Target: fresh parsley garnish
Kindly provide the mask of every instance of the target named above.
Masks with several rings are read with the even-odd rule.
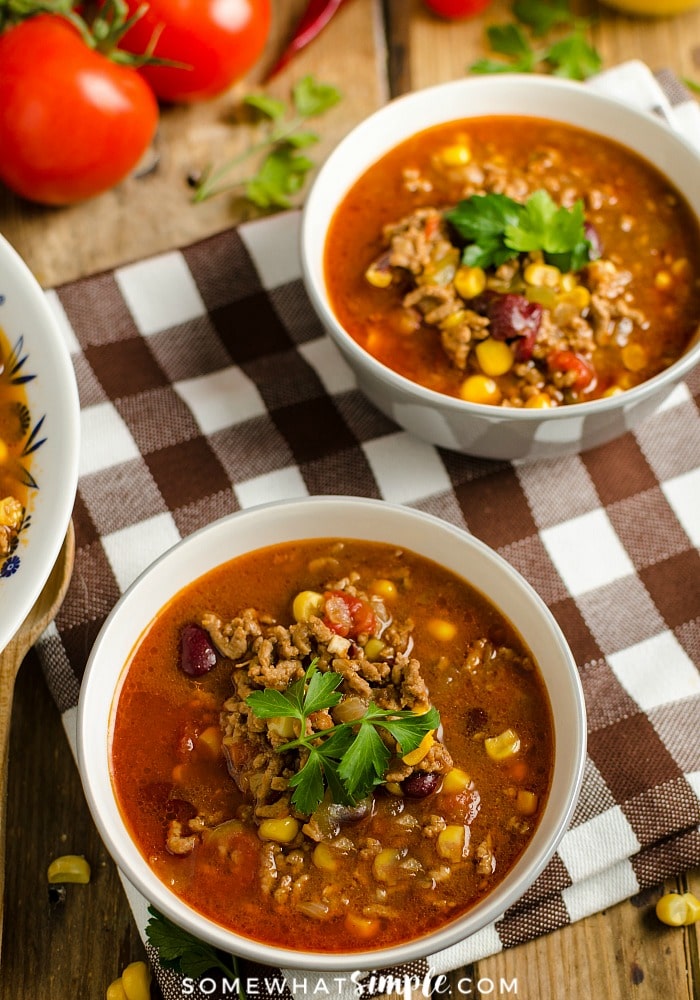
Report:
[[[544,189],[531,194],[523,204],[503,194],[475,195],[461,201],[444,215],[466,243],[462,256],[463,264],[485,268],[496,266],[515,258],[521,253],[542,251],[547,262],[565,271],[579,271],[592,257],[592,247],[585,234],[583,202],[579,199],[570,209],[556,204]]]
[[[306,722],[310,715],[325,708],[332,708],[342,700],[342,694],[337,690],[342,682],[342,675],[331,671],[322,672],[317,669],[317,661],[313,661],[302,678],[293,683],[283,692],[267,689],[252,692],[245,700],[257,717],[262,719],[285,717],[299,720],[301,736],[279,746],[279,752],[299,750],[304,763],[288,782],[293,789],[292,803],[302,814],[309,815],[317,808],[327,789],[336,803],[353,805],[368,795],[374,787],[382,783],[392,754],[378,733],[381,728],[395,738],[403,755],[416,749],[426,734],[439,726],[440,716],[434,707],[422,716],[407,710],[385,710],[370,701],[364,716],[306,735]]]
[[[178,927],[153,907],[149,905],[148,910],[150,917],[146,927],[146,936],[149,944],[157,950],[160,962],[163,967],[172,969],[184,975],[197,979],[214,970],[218,970],[238,981],[238,992],[239,1000],[245,1000],[245,993],[241,985],[237,957],[226,954],[196,938],[188,932]]]
[[[256,112],[267,126],[264,138],[218,168],[208,167],[196,183],[193,201],[202,201],[224,192],[239,190],[249,202],[262,209],[285,209],[291,206],[293,198],[303,187],[309,172],[314,166],[313,160],[298,151],[318,142],[320,137],[316,132],[304,128],[308,119],[320,116],[341,100],[340,91],[332,85],[318,81],[310,74],[297,82],[292,89],[293,114],[288,116],[288,108],[285,102],[265,94],[249,94],[244,99],[245,106]],[[256,172],[250,176],[229,181],[228,177],[235,168],[256,155],[261,157]]]
[[[512,9],[516,21],[492,25],[487,28],[487,38],[492,52],[506,59],[481,58],[469,67],[471,72],[483,74],[510,72],[550,72],[554,75],[582,81],[600,70],[602,59],[587,37],[591,21],[577,17],[571,12],[569,0],[515,0]],[[569,29],[564,35],[558,32],[563,26]],[[554,30],[560,37],[550,37]]]

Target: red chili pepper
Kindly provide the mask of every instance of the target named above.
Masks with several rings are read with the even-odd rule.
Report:
[[[280,57],[266,75],[264,82],[268,81],[280,71],[294,56],[311,42],[322,30],[345,0],[310,0],[296,27],[293,35],[287,46]]]

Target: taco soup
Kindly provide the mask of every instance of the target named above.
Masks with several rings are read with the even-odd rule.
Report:
[[[325,249],[325,276],[331,307],[347,333],[381,363],[422,386],[469,402],[508,407],[549,408],[622,393],[664,371],[682,355],[700,328],[700,228],[687,201],[653,165],[619,143],[577,127],[533,117],[499,116],[467,119],[434,126],[404,141],[369,168],[344,196],[330,224]]]
[[[125,670],[113,710],[110,752],[112,780],[120,810],[138,847],[157,876],[197,911],[242,935],[271,945],[317,952],[364,952],[397,944],[439,928],[470,909],[502,880],[524,851],[537,826],[550,789],[554,755],[551,710],[539,669],[518,633],[495,606],[463,579],[410,550],[383,543],[333,538],[284,543],[247,553],[194,581],[171,600],[142,635]]]

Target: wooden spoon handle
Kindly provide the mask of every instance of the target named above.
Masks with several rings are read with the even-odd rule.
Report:
[[[56,562],[43,589],[22,625],[5,649],[0,652],[0,948],[2,940],[5,865],[7,784],[10,732],[13,694],[17,673],[27,653],[55,616],[63,600],[70,580],[73,567],[75,546],[73,526],[71,522]]]

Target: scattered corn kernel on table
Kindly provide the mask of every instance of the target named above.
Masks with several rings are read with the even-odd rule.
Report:
[[[5,1000],[99,1000],[126,964],[146,955],[116,872],[92,824],[56,707],[44,685],[36,655],[31,653],[21,669],[15,696],[10,756],[6,898],[0,993]],[[99,198],[67,209],[42,209],[0,192],[0,228],[47,288],[220,232],[251,216],[243,201],[227,196],[192,205],[186,179],[213,158],[222,161],[242,150],[249,137],[232,122],[232,110],[242,94],[257,87],[278,55],[305,5],[304,0],[275,0],[272,32],[264,56],[251,74],[226,95],[208,103],[164,110],[150,168]],[[454,972],[451,977],[453,996],[517,996],[522,1000],[587,999],[592,993],[607,1000],[689,1000],[700,997],[699,925],[671,930],[656,922],[653,903],[666,891],[700,891],[700,872],[695,871],[569,926]],[[512,19],[510,2],[499,0],[471,20],[444,22],[430,15],[420,0],[349,0],[317,39],[266,85],[269,94],[286,98],[292,83],[308,72],[341,88],[344,99],[317,124],[322,137],[313,154],[319,163],[350,128],[392,96],[463,75],[472,61],[487,54],[486,25]],[[700,9],[660,19],[627,17],[593,0],[573,4],[578,13],[595,17],[591,35],[606,68],[632,57],[656,69],[668,67],[679,77],[700,80]],[[61,853],[81,853],[92,859],[93,876],[89,887],[73,886],[64,905],[48,903],[46,873],[49,862]]]

